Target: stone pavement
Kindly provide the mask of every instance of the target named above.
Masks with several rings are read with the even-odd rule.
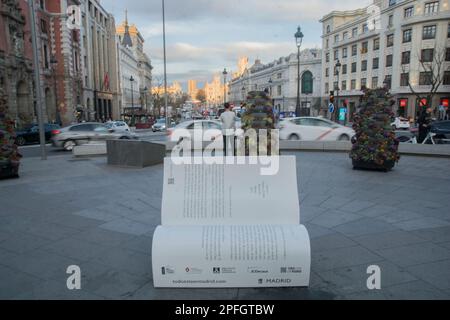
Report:
[[[312,251],[312,275],[310,288],[242,289],[153,289],[151,268],[151,244],[153,231],[160,222],[160,213],[163,171],[161,165],[140,170],[108,167],[105,158],[81,159],[75,160],[69,155],[54,156],[44,163],[37,158],[24,158],[19,180],[0,181],[0,299],[423,299],[450,299],[450,287],[450,160],[445,158],[403,157],[392,173],[353,171],[347,153],[292,152],[297,158],[302,221],[310,231]],[[66,287],[66,267],[74,264],[80,266],[82,274],[81,291],[69,291]],[[378,265],[381,269],[381,290],[369,291],[366,286],[368,265]]]

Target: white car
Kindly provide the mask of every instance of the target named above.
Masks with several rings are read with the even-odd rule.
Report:
[[[410,128],[410,123],[408,119],[401,117],[396,117],[395,121],[390,125],[396,130],[399,129],[404,129],[409,130]]]
[[[298,117],[282,120],[279,125],[280,133],[280,140],[292,140],[315,141],[350,141],[355,134],[354,130],[333,122],[327,119],[319,117]]]
[[[112,121],[105,123],[105,125],[108,129],[111,129],[115,131],[116,132],[131,132],[131,131],[128,125],[123,121]]]

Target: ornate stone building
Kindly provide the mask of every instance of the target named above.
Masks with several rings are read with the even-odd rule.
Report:
[[[36,120],[33,99],[33,71],[31,39],[30,25],[26,23],[29,21],[29,12],[27,2],[23,0],[19,1],[15,0],[3,0],[0,4],[0,85],[6,94],[11,118],[15,118],[18,126]]]

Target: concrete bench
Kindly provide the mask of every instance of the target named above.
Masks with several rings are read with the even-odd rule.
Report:
[[[106,143],[89,143],[80,145],[74,147],[72,152],[75,157],[79,157],[98,156],[103,156],[107,154],[107,150]]]
[[[166,144],[154,143],[146,141],[132,140],[108,140],[106,144],[107,150],[107,161],[108,165],[143,168],[157,164],[163,163],[166,152]]]

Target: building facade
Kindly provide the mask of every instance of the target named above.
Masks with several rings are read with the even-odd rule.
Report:
[[[188,80],[188,94],[191,100],[193,101],[197,100],[198,88],[197,81],[195,80]]]
[[[137,110],[143,114],[152,112],[152,101],[151,97],[152,79],[152,67],[150,58],[144,51],[144,39],[135,25],[129,25],[127,13],[125,13],[125,20],[116,29],[116,38],[119,50],[119,75],[122,91],[122,96],[121,103],[124,114],[128,114],[137,111]]]
[[[245,101],[248,92],[257,90],[260,91],[268,90],[273,100],[274,107],[280,112],[295,112],[297,102],[298,68],[297,54],[292,54],[286,57],[282,57],[268,64],[262,64],[260,60],[256,60],[254,64],[249,68],[245,69],[240,76],[233,78],[230,84],[230,99],[235,105]],[[320,49],[306,49],[301,51],[300,56],[300,103],[302,108],[310,115],[317,115],[321,113],[322,106],[321,103],[321,68],[322,62]]]
[[[0,5],[0,85],[6,95],[8,105],[11,118],[15,119],[17,125],[21,125],[36,120],[36,114],[34,106],[33,65],[33,56],[31,44],[31,36],[28,3],[23,0],[19,1],[2,1]]]
[[[322,90],[324,103],[328,103],[329,92],[335,90],[335,97],[339,93],[339,107],[347,106],[349,121],[358,106],[363,87],[372,88],[387,86],[396,100],[395,111],[398,115],[414,118],[422,106],[430,106],[437,109],[442,105],[448,105],[450,94],[450,5],[449,0],[396,0],[375,0],[371,6],[353,11],[334,11],[323,17],[321,21],[323,25]],[[432,78],[439,80],[441,83],[434,96],[430,99],[420,98],[427,96],[432,89]],[[336,67],[338,60],[342,67]]]
[[[229,102],[229,98],[227,96],[229,91],[228,84],[224,83],[224,79],[219,75],[214,75],[212,82],[206,82],[204,88],[206,99],[206,104],[210,107],[216,107],[224,104],[224,93],[227,98],[226,101]]]
[[[79,119],[90,121],[105,121],[109,119],[118,119],[120,116],[119,103],[120,89],[119,85],[117,60],[118,55],[115,38],[115,22],[114,17],[105,10],[101,5],[99,0],[84,0],[81,2],[82,16],[81,40],[82,46],[82,59],[81,59],[83,74],[83,99],[81,104],[78,109]]]

